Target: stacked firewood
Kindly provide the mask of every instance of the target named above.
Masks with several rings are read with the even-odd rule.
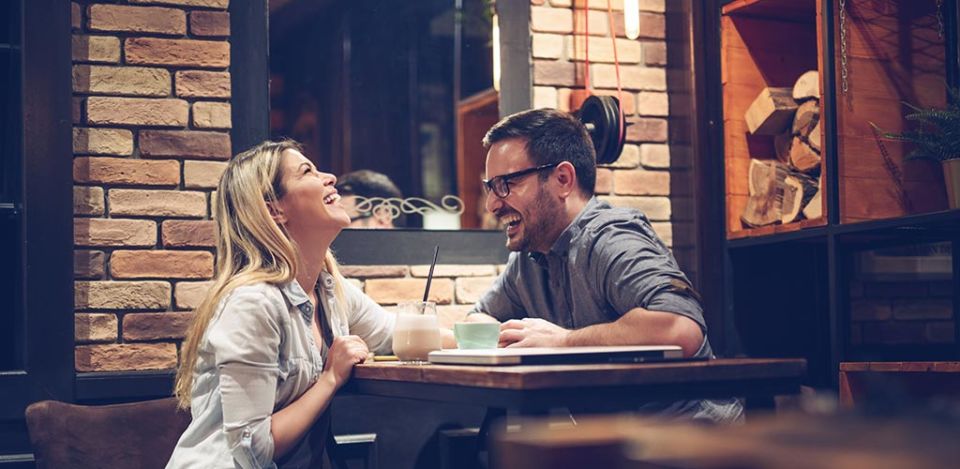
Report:
[[[751,135],[765,135],[773,137],[776,159],[761,159],[751,158],[749,172],[749,199],[740,220],[747,226],[754,227],[780,223],[787,224],[804,218],[812,219],[821,217],[822,207],[820,197],[821,177],[821,150],[819,73],[814,70],[801,75],[793,88],[765,88],[747,110],[744,118]]]

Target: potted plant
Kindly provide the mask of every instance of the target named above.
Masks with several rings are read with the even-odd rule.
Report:
[[[904,116],[907,120],[917,124],[914,128],[898,133],[885,132],[882,136],[895,140],[913,144],[914,148],[905,158],[910,159],[924,158],[941,161],[950,210],[960,208],[960,90],[947,86],[949,97],[947,106],[942,108],[934,107],[921,108],[908,103],[902,103],[912,111]]]

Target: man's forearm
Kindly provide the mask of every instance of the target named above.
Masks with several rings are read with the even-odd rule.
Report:
[[[703,341],[703,334],[698,324],[685,316],[673,313],[652,311],[641,308],[636,308],[629,311],[616,321],[610,323],[598,324],[570,331],[566,338],[566,345],[573,346],[608,345],[679,345],[683,350],[684,356],[688,357],[696,353]]]

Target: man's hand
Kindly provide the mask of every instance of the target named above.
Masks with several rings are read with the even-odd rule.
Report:
[[[521,320],[510,320],[502,324],[500,330],[499,347],[550,347],[565,346],[567,337],[570,331],[543,319],[535,318],[525,318]]]

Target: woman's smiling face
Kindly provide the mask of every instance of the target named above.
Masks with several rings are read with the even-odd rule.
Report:
[[[350,217],[340,202],[340,197],[335,188],[336,178],[333,174],[319,172],[309,160],[297,150],[289,149],[282,153],[280,167],[282,195],[276,203],[276,208],[279,209],[278,223],[284,226],[291,234],[309,232],[305,230],[338,231],[350,225]]]

